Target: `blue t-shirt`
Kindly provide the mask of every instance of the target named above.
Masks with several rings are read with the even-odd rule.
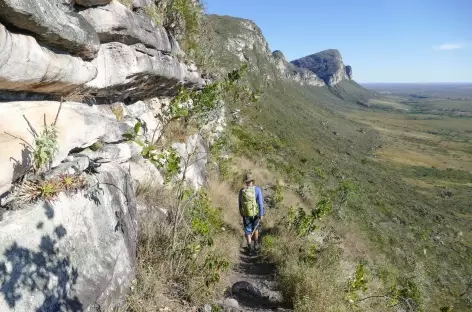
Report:
[[[259,211],[258,215],[261,216],[262,216],[264,212],[263,201],[262,191],[260,187],[256,186],[255,187],[255,191],[256,201],[258,205],[259,209]],[[238,202],[239,209],[241,212],[242,206],[240,205],[242,205],[241,201],[242,191],[244,189],[241,189],[239,193]]]

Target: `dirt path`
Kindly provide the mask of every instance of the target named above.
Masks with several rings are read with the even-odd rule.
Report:
[[[278,289],[275,279],[275,268],[272,264],[263,262],[259,255],[249,256],[244,247],[241,251],[239,264],[235,270],[231,280],[232,286],[230,291],[228,291],[227,297],[232,298],[237,300],[239,304],[239,308],[228,309],[227,311],[243,311],[241,312],[252,311],[264,312],[273,311],[292,311],[289,305],[284,302],[281,293]]]

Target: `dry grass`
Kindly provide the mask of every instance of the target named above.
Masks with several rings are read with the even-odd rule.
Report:
[[[241,228],[241,217],[239,213],[237,198],[237,193],[233,191],[228,183],[224,181],[220,181],[216,175],[212,175],[209,179],[207,187],[207,192],[212,202],[215,207],[220,207],[222,213],[222,217],[224,222],[226,226],[233,230],[241,231],[241,235],[243,234]]]
[[[237,263],[239,254],[239,241],[233,231],[222,229],[218,230],[213,237],[213,245],[208,246],[202,245],[200,250],[191,257],[185,256],[186,243],[199,242],[188,239],[193,235],[189,232],[193,223],[190,210],[198,208],[192,204],[188,204],[188,212],[177,231],[178,245],[176,252],[172,252],[173,225],[176,208],[179,203],[176,198],[175,191],[157,187],[149,183],[138,186],[135,190],[139,205],[147,207],[147,211],[141,211],[136,279],[122,311],[135,312],[153,312],[168,306],[173,311],[185,311],[194,306],[213,301],[217,298],[221,297],[229,283],[229,270],[219,272],[220,280],[207,287],[204,283],[210,272],[204,269],[204,263],[210,257],[226,261],[230,268]],[[226,201],[231,197],[231,192],[226,184],[220,184],[211,181],[205,190],[208,194],[215,211],[222,210],[225,217],[223,223],[232,224],[234,220],[226,214],[228,206]],[[167,209],[167,214],[163,209]]]
[[[164,129],[164,131],[162,135],[166,142],[171,143],[178,142],[185,143],[187,138],[187,129],[185,128],[184,121],[180,120],[170,120],[166,125]]]

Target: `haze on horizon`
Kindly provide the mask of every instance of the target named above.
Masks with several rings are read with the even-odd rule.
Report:
[[[354,79],[361,83],[467,83],[472,81],[472,20],[469,15],[472,10],[472,1],[466,0],[443,1],[439,0],[399,0],[395,1],[383,0],[362,0],[358,1],[342,0],[333,3],[328,1],[294,0],[289,2],[280,0],[242,0],[231,3],[219,0],[206,0],[207,13],[234,16],[253,20],[262,30],[271,50],[281,50],[289,61],[327,49],[334,48],[341,52],[345,64],[353,67]]]

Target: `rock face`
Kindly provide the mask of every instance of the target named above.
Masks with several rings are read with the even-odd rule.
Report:
[[[83,0],[76,3],[84,6],[79,13],[75,12],[74,1],[52,0],[0,0],[0,79],[0,90],[23,93],[25,98],[36,98],[38,93],[50,93],[65,95],[78,88],[89,97],[98,97],[102,99],[134,102],[143,98],[175,94],[180,87],[201,88],[204,83],[195,66],[186,67],[176,56],[183,56],[178,44],[164,28],[158,25],[142,10],[135,13],[117,1]]]
[[[300,83],[300,84],[305,85],[317,86],[317,87],[325,85],[324,81],[315,74],[309,70],[303,68],[299,68],[292,64],[286,61],[284,54],[281,51],[277,50],[272,53],[272,55],[276,66],[282,78]]]
[[[89,7],[99,5],[105,5],[111,2],[111,0],[75,0],[75,3],[82,6]]]
[[[24,115],[39,134],[43,129],[45,115],[47,124],[53,123],[59,107],[59,103],[46,101],[36,102],[14,102],[0,103],[0,191],[0,195],[9,189],[12,182],[22,175],[32,162],[32,151],[24,146],[22,139],[32,145],[34,140]],[[69,153],[72,149],[88,147],[98,140],[106,142],[116,142],[122,140],[122,133],[129,127],[125,124],[118,122],[109,108],[102,106],[89,106],[85,104],[65,102],[62,106],[56,126],[58,133],[58,142],[59,150],[53,162],[53,166],[58,165]]]
[[[155,24],[146,14],[140,15],[135,14],[123,5],[117,1],[114,1],[105,6],[96,7],[85,10],[79,13],[88,21],[92,24],[99,36],[101,43],[118,42],[130,45],[141,43],[147,48],[149,48],[170,53],[171,49],[171,45],[167,33],[163,27]]]
[[[350,80],[354,80],[353,79],[352,67],[348,65],[344,67],[346,68],[345,69],[346,79]]]
[[[0,308],[1,312],[38,311],[111,311],[121,303],[134,277],[137,237],[136,202],[129,177],[122,168],[109,164],[103,164],[95,178],[101,183],[102,191],[88,198],[84,192],[69,197],[62,193],[55,202],[39,202],[21,210],[5,213],[0,221],[0,282],[2,289],[0,296]]]
[[[95,66],[79,58],[64,54],[56,54],[49,50],[39,45],[34,38],[30,36],[10,33],[4,26],[0,24],[0,67],[0,89],[20,91],[43,92],[65,92],[75,88],[93,79],[97,74],[97,70]]]
[[[96,96],[107,97],[115,97],[119,99],[123,99],[127,97],[137,100],[159,92],[159,95],[173,95],[183,85],[189,87],[199,87],[203,85],[203,80],[197,72],[191,72],[186,65],[180,63],[175,58],[158,52],[154,55],[145,54],[145,50],[135,47],[131,47],[121,43],[112,42],[102,45],[97,59],[92,62],[98,69],[98,74],[96,78],[85,85],[93,90]]]
[[[206,167],[208,156],[207,148],[205,142],[201,136],[197,133],[189,137],[188,138],[186,143],[175,143],[171,146],[177,151],[181,158],[181,168],[185,169],[185,179],[187,183],[195,189],[200,188],[206,181]],[[178,178],[178,179],[182,179],[182,174]]]
[[[99,39],[94,29],[83,17],[76,13],[68,10],[61,0],[0,0],[0,22],[11,25],[28,32],[34,35],[38,40],[51,47],[88,59],[94,58],[98,52],[99,48]]]
[[[300,68],[305,68],[313,72],[319,77],[324,80],[327,85],[332,86],[336,85],[340,81],[346,76],[345,67],[343,63],[341,55],[338,50],[330,49],[307,56],[290,62]]]

